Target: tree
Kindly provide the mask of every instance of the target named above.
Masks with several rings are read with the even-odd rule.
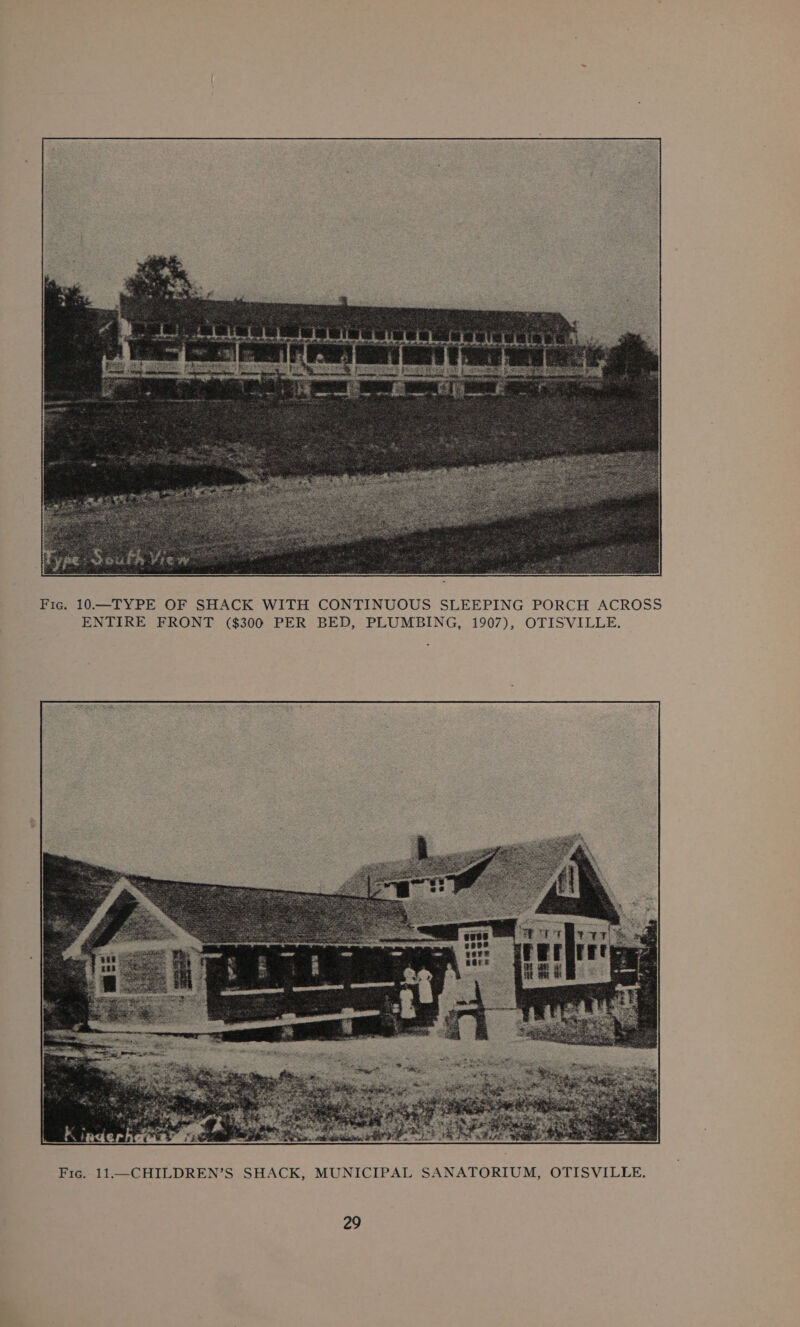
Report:
[[[626,332],[609,352],[606,363],[606,374],[613,376],[638,376],[657,369],[659,363],[658,356],[639,334]]]
[[[655,918],[650,918],[641,936],[642,948],[639,967],[640,985],[639,1009],[641,1025],[653,1027],[657,1026],[658,1012],[658,924]]]
[[[202,298],[202,293],[191,279],[178,255],[151,255],[137,264],[136,272],[124,281],[123,288],[128,295],[139,298],[166,300],[181,300]]]
[[[590,339],[584,343],[583,349],[586,355],[586,361],[588,366],[592,367],[596,366],[606,359],[608,353],[606,347],[596,340]]]
[[[96,390],[99,385],[99,377],[103,348],[97,313],[79,285],[63,287],[46,275],[44,291],[44,383],[46,391],[67,391]]]

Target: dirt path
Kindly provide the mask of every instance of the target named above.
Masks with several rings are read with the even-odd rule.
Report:
[[[621,1046],[575,1045],[522,1038],[506,1042],[463,1042],[434,1037],[356,1037],[351,1040],[302,1040],[290,1044],[275,1042],[203,1042],[188,1038],[163,1035],[50,1032],[45,1035],[45,1055],[49,1058],[90,1060],[100,1064],[122,1060],[139,1064],[168,1062],[191,1067],[277,1078],[286,1069],[295,1075],[378,1071],[383,1066],[437,1066],[467,1064],[477,1069],[514,1062],[561,1070],[573,1065],[618,1069],[637,1067],[656,1069],[656,1049]]]
[[[46,510],[44,518],[44,571],[64,570],[72,573],[141,574],[170,571],[195,572],[259,555],[347,543],[376,536],[386,538],[428,529],[480,524],[541,511],[571,508],[655,492],[659,461],[654,451],[550,457],[543,460],[343,479],[279,480],[240,489],[150,497],[122,503]],[[74,559],[65,566],[54,559]]]

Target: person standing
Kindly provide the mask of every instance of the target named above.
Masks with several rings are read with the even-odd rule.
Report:
[[[401,987],[400,994],[400,1015],[401,1019],[405,1024],[415,1019],[416,1015],[413,990],[411,986],[405,984]]]
[[[417,974],[418,999],[421,1006],[429,1006],[433,1004],[432,979],[433,975],[424,964]]]

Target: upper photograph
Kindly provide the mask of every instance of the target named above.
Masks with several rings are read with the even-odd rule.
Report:
[[[43,316],[42,571],[44,575],[451,574],[660,575],[660,140],[654,139],[46,139],[43,145]]]

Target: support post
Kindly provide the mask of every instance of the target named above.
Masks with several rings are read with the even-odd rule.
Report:
[[[547,351],[546,346],[543,342],[542,350],[543,358],[543,376],[547,376],[548,371],[547,368]]]
[[[295,964],[295,951],[281,951],[281,957],[283,988],[283,1018],[289,1016],[294,1017],[293,1008],[294,998]]]
[[[587,375],[587,354],[585,346],[582,353],[583,375],[585,378]]]

